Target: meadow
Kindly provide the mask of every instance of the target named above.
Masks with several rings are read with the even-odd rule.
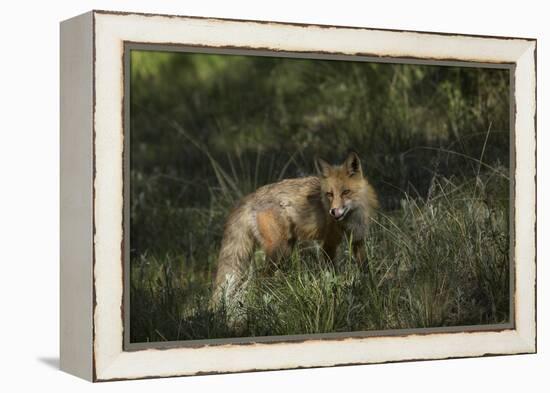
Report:
[[[510,197],[509,124],[509,71],[501,69],[371,63],[140,51],[133,51],[131,59],[130,134],[130,341],[145,342],[491,324],[507,322],[510,318],[509,201]],[[225,218],[239,199],[262,185],[283,179],[313,174],[313,159],[318,156],[335,163],[340,161],[351,148],[360,154],[364,172],[378,192],[381,207],[364,242],[369,264],[360,270],[344,241],[333,263],[321,259],[317,244],[300,244],[274,274],[269,274],[261,250],[255,253],[247,290],[236,311],[243,322],[237,328],[230,323],[228,309],[208,307]]]

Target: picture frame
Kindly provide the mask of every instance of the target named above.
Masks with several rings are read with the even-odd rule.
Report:
[[[62,370],[91,381],[100,381],[346,365],[530,353],[536,353],[536,42],[532,39],[314,25],[100,11],[92,11],[61,23],[61,174],[60,357]],[[177,342],[166,345],[131,344],[128,339],[129,317],[126,303],[128,298],[128,205],[125,200],[128,193],[128,54],[129,49],[151,47],[207,53],[243,54],[306,58],[372,61],[383,63],[455,65],[509,69],[511,74],[511,166],[513,176],[510,195],[513,200],[511,215],[511,319],[509,324],[452,328],[429,328],[392,331],[362,332],[203,341]]]

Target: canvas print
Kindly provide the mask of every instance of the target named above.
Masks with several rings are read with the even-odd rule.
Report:
[[[383,331],[406,329],[499,325],[511,322],[510,215],[511,187],[510,68],[461,64],[432,65],[385,63],[362,59],[318,59],[271,55],[203,53],[144,48],[129,50],[127,134],[128,229],[129,255],[125,272],[129,293],[125,303],[130,343],[182,342],[200,340]]]

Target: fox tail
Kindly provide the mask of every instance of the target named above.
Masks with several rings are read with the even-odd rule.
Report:
[[[219,253],[212,300],[215,306],[223,302],[228,305],[238,300],[243,287],[255,241],[252,225],[252,221],[244,206],[241,205],[230,215],[225,226],[221,248]]]

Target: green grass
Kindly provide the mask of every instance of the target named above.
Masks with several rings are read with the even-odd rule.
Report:
[[[344,242],[341,246],[338,258],[332,263],[324,261],[316,244],[301,244],[274,274],[268,274],[262,252],[256,253],[248,285],[240,303],[231,313],[223,306],[216,310],[209,309],[211,278],[215,265],[219,243],[211,243],[207,250],[201,250],[202,259],[171,254],[135,256],[131,264],[131,340],[135,342],[320,333],[487,324],[507,322],[509,318],[509,270],[508,199],[496,196],[507,195],[509,183],[502,169],[483,172],[474,178],[468,179],[433,177],[427,198],[416,197],[403,193],[400,208],[389,212],[381,211],[373,222],[364,244],[368,257],[368,265],[360,270]],[[236,326],[229,317],[237,315],[240,323]]]
[[[132,50],[130,92],[130,287],[131,341],[136,342],[466,325],[491,324],[510,320],[509,221],[510,71],[502,69],[299,59],[258,56],[235,56]],[[301,244],[274,274],[268,274],[261,251],[256,253],[249,283],[238,308],[210,310],[211,284],[226,217],[238,199],[265,184],[288,178],[311,175],[315,156],[337,164],[352,147],[360,154],[363,169],[378,193],[382,207],[364,243],[369,259],[368,267],[360,270],[343,243],[335,263],[321,262],[316,244]]]

